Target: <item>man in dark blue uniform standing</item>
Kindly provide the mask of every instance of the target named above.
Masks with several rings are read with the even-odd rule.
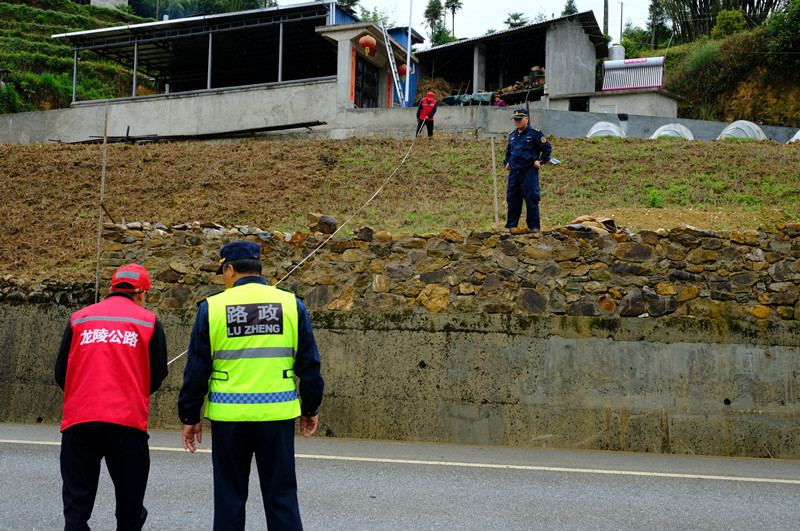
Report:
[[[206,399],[205,415],[211,420],[213,441],[212,452],[214,487],[214,531],[244,530],[251,462],[255,454],[268,530],[273,531],[300,531],[302,527],[298,504],[294,454],[295,419],[299,417],[302,436],[309,437],[316,431],[318,424],[317,410],[322,399],[324,382],[320,374],[320,359],[306,306],[293,293],[271,286],[262,278],[261,247],[257,242],[235,241],[220,249],[221,263],[220,271],[227,290],[209,297],[200,304],[191,337],[178,408],[183,427],[183,446],[193,453],[202,439],[201,406]],[[294,377],[299,379],[299,394],[295,384]]]
[[[542,131],[529,126],[529,117],[527,109],[517,109],[513,115],[516,128],[509,136],[504,162],[505,167],[509,172],[507,193],[508,213],[505,227],[509,230],[516,229],[521,215],[523,199],[526,205],[526,222],[529,230],[540,230],[540,219],[539,210],[540,192],[538,171],[541,166],[549,161],[552,149],[551,145]]]

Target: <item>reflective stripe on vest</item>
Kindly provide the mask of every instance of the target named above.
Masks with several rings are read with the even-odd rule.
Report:
[[[214,403],[223,404],[253,404],[276,403],[288,402],[299,399],[296,390],[272,393],[226,393],[214,392],[210,393],[209,400]]]
[[[102,301],[77,312],[71,318],[72,337],[66,375],[62,426],[62,431],[73,425],[88,422],[104,422],[128,426],[146,431],[149,408],[150,373],[149,344],[155,329],[155,314],[139,306],[132,300],[124,296],[110,296]]]
[[[135,318],[114,316],[88,316],[72,320],[73,325],[81,324],[87,322],[97,321],[120,322],[124,322],[136,324],[149,328],[153,328],[154,324],[150,322]]]
[[[263,421],[291,419],[300,415],[300,406],[292,371],[297,348],[298,334],[297,302],[293,294],[259,283],[246,283],[208,298],[209,314],[209,333],[213,364],[205,415],[212,420],[225,421]]]

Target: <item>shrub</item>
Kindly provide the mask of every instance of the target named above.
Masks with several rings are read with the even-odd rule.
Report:
[[[711,37],[714,39],[720,39],[737,33],[743,30],[746,26],[744,16],[742,12],[738,10],[721,10],[717,16],[717,22],[711,33]]]
[[[10,82],[5,82],[0,88],[0,114],[5,114],[21,112],[26,110],[20,97],[15,88],[14,84]]]
[[[787,76],[800,80],[800,0],[791,0],[786,6],[783,11],[773,14],[768,20],[764,31],[767,50],[767,64],[780,76]]]

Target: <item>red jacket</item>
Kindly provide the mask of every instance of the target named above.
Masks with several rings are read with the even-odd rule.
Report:
[[[434,115],[437,109],[438,105],[438,101],[432,98],[425,97],[421,99],[418,107],[417,114],[417,118],[421,120],[428,119],[426,120],[433,121],[434,119]]]
[[[155,328],[156,316],[127,297],[109,297],[104,300],[74,313],[69,324],[73,331],[67,367],[61,430],[80,423],[99,421],[128,426],[146,431],[149,406],[150,382],[150,363],[148,347]]]

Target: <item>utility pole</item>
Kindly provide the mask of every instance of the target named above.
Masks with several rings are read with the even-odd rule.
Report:
[[[608,25],[609,15],[608,11],[609,7],[608,4],[608,0],[604,0],[604,10],[603,29],[603,33],[604,35],[608,35]]]
[[[619,1],[620,7],[620,35],[619,40],[620,44],[622,42],[623,26],[623,2]]]
[[[407,71],[406,75],[403,107],[410,107],[409,96],[410,87],[411,67],[412,69],[410,58],[411,58],[412,38],[412,14],[413,12],[412,7],[413,1],[409,0],[409,20],[407,42],[407,54],[406,67]]]
[[[656,22],[657,0],[652,0],[650,10],[651,8],[651,34],[650,45],[651,49],[655,49],[655,44]]]

